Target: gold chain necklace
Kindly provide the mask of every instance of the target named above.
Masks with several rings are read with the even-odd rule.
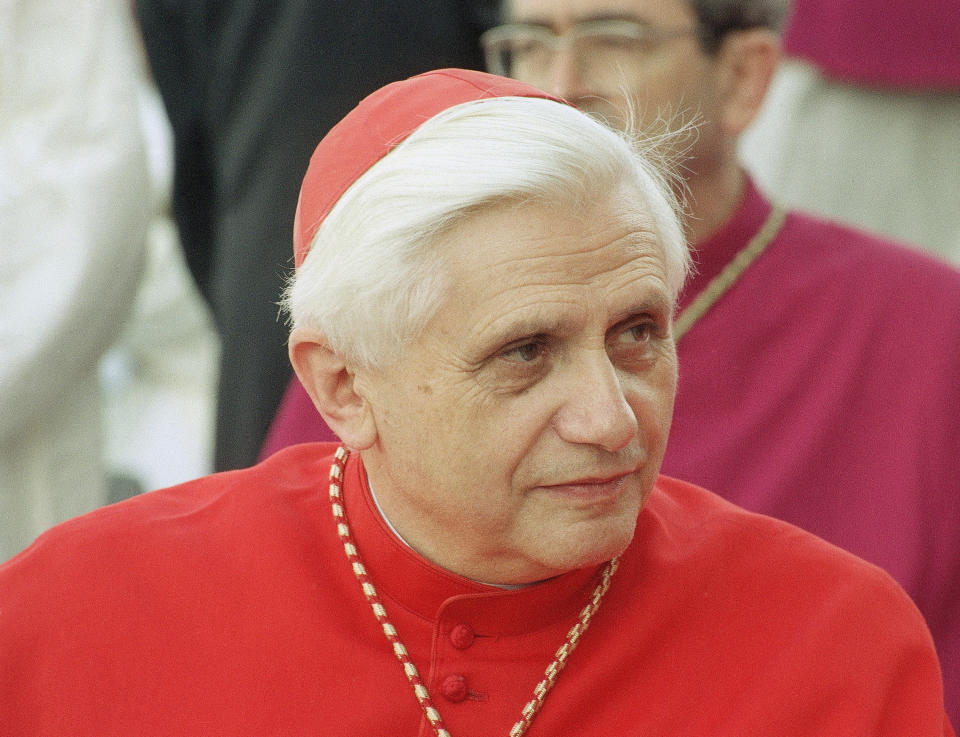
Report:
[[[329,490],[332,510],[338,533],[351,567],[374,614],[403,669],[419,704],[437,737],[450,737],[424,683],[389,618],[381,600],[360,558],[347,521],[342,495],[342,486],[346,463],[349,453],[343,445],[337,449],[330,471],[330,483]],[[535,687],[533,697],[522,709],[521,717],[509,732],[509,737],[520,737],[526,732],[566,663],[567,659],[588,627],[610,585],[611,579],[619,564],[619,558],[614,558],[604,566],[600,581],[592,594],[590,602],[582,609],[576,622],[567,634],[565,640],[546,669],[544,677]]]
[[[785,220],[786,210],[778,205],[774,205],[763,224],[754,236],[726,265],[718,275],[714,277],[689,305],[679,314],[674,323],[674,334],[676,342],[727,292],[745,271],[777,236]]]
[[[350,452],[340,445],[331,468],[329,492],[334,520],[349,563],[374,614],[402,667],[415,696],[437,737],[451,737],[429,693],[396,630],[390,621],[385,608],[360,558],[347,521],[342,496],[342,484],[346,462]],[[786,218],[785,208],[775,205],[758,232],[725,266],[678,316],[674,324],[674,334],[677,341],[726,293],[746,270],[777,236]],[[604,566],[600,580],[591,597],[545,671],[544,678],[535,686],[532,699],[523,707],[520,718],[510,730],[509,737],[521,737],[527,730],[540,709],[571,654],[588,627],[610,585],[619,564],[619,557],[615,557]]]

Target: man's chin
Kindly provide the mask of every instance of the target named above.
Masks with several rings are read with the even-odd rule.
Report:
[[[577,531],[575,536],[568,539],[568,543],[574,543],[567,546],[563,554],[565,570],[580,569],[600,565],[623,553],[632,541],[636,526],[636,514],[628,519],[609,519],[595,525],[585,526]]]

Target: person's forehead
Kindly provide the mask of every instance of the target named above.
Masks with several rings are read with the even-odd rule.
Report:
[[[541,23],[555,27],[561,27],[588,20],[619,18],[627,18],[658,25],[670,25],[681,24],[694,19],[695,15],[689,0],[507,0],[505,4],[507,20]]]
[[[580,211],[554,203],[549,205],[535,203],[493,208],[479,213],[451,231],[444,242],[445,260],[458,287],[450,297],[465,310],[481,312],[512,301],[519,294],[549,294],[560,299],[567,290],[578,291],[585,287],[613,288],[621,292],[639,276],[653,275],[663,283],[665,268],[663,245],[653,219],[645,207],[620,197],[609,197]]]

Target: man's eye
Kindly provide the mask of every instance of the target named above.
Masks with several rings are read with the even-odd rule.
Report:
[[[540,55],[547,53],[547,49],[544,43],[538,39],[530,38],[522,38],[515,41],[511,50],[514,54],[519,56]]]
[[[634,37],[611,33],[604,34],[593,34],[584,38],[586,48],[590,51],[617,50],[628,50],[642,48],[645,44],[645,42]]]
[[[655,330],[656,326],[651,322],[643,322],[631,326],[627,328],[618,335],[618,343],[628,345],[641,344],[649,342]]]
[[[510,361],[521,363],[528,363],[536,360],[544,353],[544,346],[542,343],[533,341],[513,346],[505,350],[501,354],[502,357]]]

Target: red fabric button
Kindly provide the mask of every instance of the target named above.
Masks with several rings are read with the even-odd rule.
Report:
[[[468,690],[465,678],[461,675],[449,675],[443,681],[441,687],[441,693],[448,701],[456,703],[462,702],[466,698]]]
[[[473,644],[475,637],[473,630],[469,625],[464,624],[460,624],[453,627],[450,633],[450,640],[453,646],[460,650],[464,650],[468,648]]]

